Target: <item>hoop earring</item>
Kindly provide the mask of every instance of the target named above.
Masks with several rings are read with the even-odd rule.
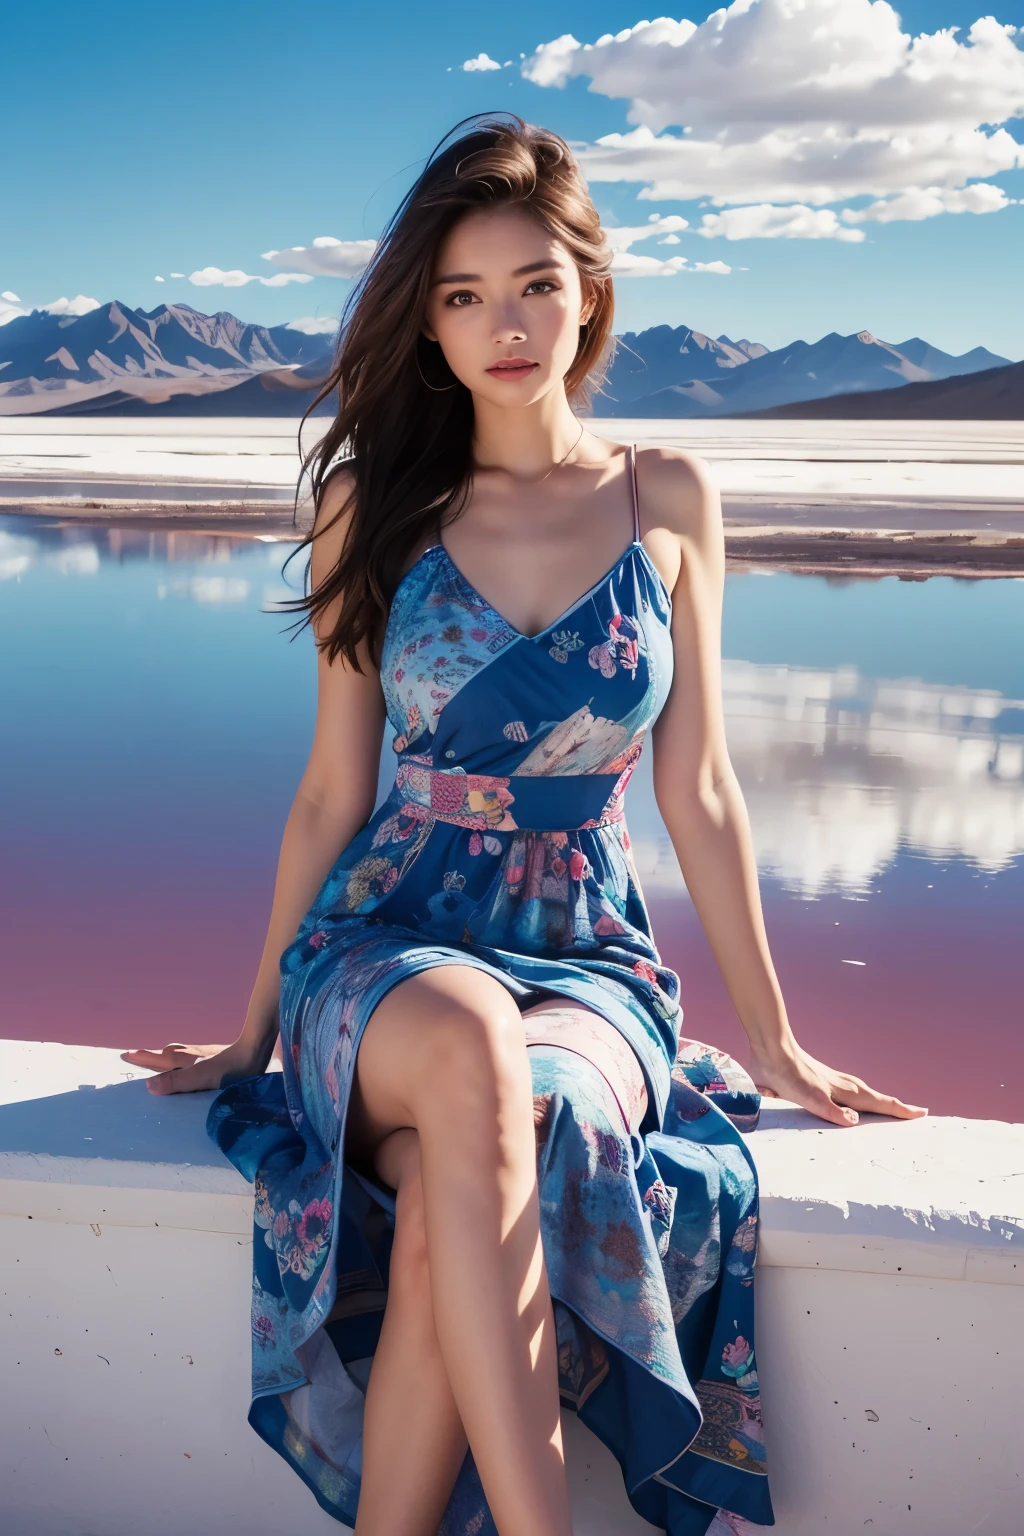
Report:
[[[458,381],[454,378],[451,384],[444,386],[434,386],[427,381],[423,373],[419,358],[418,345],[414,353],[417,370],[422,382],[427,389],[433,392],[445,392],[454,388]]]

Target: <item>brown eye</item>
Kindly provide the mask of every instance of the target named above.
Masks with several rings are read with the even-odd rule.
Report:
[[[465,290],[451,294],[445,302],[448,306],[455,307],[466,307],[461,301],[465,300],[469,303],[474,302],[474,295]]]
[[[532,290],[551,291],[557,291],[557,286],[553,281],[545,279],[536,280],[527,287],[526,292],[528,295]]]

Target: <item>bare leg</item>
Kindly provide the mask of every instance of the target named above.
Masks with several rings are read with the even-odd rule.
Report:
[[[418,1133],[429,1276],[437,1340],[458,1413],[467,1435],[500,1536],[572,1536],[561,1439],[554,1323],[540,1237],[531,1082],[522,1019],[513,999],[497,981],[471,968],[452,964],[408,980],[392,990],[374,1012],[359,1048],[350,1128],[359,1147],[377,1146],[396,1129],[411,1127]],[[383,1377],[380,1404],[374,1404],[375,1424],[393,1412]],[[367,1528],[364,1536],[391,1536],[394,1529]]]
[[[415,1130],[394,1131],[378,1148],[374,1163],[382,1180],[397,1190],[396,1224],[384,1325],[374,1357],[366,1398],[362,1481],[355,1536],[435,1536],[466,1453],[467,1442],[443,1362],[434,1323],[428,1266],[418,1139]]]

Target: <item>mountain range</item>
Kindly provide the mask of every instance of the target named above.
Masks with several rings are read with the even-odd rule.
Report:
[[[924,383],[912,383],[897,391],[884,390],[842,395],[777,407],[756,413],[759,418],[846,419],[960,420],[1024,420],[1024,361],[977,372]]]
[[[299,416],[312,401],[332,355],[336,338],[281,325],[269,328],[245,323],[227,311],[208,316],[184,304],[162,305],[147,313],[115,301],[76,318],[37,311],[0,326],[0,414],[71,414]],[[813,414],[858,415],[858,401],[880,396],[869,414],[904,415],[894,404],[901,391],[913,388],[917,414],[926,414],[931,388],[949,379],[1010,369],[1008,360],[979,347],[957,357],[917,337],[893,345],[865,331],[847,337],[832,333],[811,344],[801,340],[773,350],[749,339],[713,338],[688,328],[663,325],[619,336],[605,383],[592,408],[597,416],[697,419],[778,411],[799,416],[803,403],[820,402]],[[1012,411],[1012,397],[996,385],[960,399]],[[329,400],[318,409],[331,412]]]
[[[775,351],[746,341],[734,342],[724,335],[714,340],[683,327],[657,326],[639,334],[628,333],[620,339],[602,395],[595,400],[594,411],[600,415],[679,419],[742,414],[836,395],[898,388],[910,383],[923,383],[1006,365],[1009,361],[980,347],[956,357],[916,337],[895,345],[879,340],[867,330],[847,337],[833,332],[814,343],[796,341]]]
[[[185,304],[161,305],[148,313],[115,301],[76,317],[34,311],[0,326],[0,413],[44,412],[61,405],[110,406],[105,397],[113,392],[158,404],[184,393],[213,394],[270,370],[320,363],[322,373],[333,350],[333,336],[309,335],[284,325],[269,328],[243,322],[227,311],[206,315]]]

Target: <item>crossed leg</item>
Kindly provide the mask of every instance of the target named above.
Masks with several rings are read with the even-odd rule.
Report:
[[[437,1337],[431,1296],[418,1133],[410,1128],[392,1132],[379,1146],[373,1163],[382,1180],[397,1191],[395,1234],[391,1258],[388,1300],[368,1386],[364,1417],[362,1479],[356,1529],[360,1536],[387,1532],[391,1536],[435,1536],[465,1455],[467,1442]]]
[[[469,1440],[491,1512],[501,1536],[570,1536],[572,1529],[561,1439],[554,1325],[540,1236],[531,1078],[522,1015],[502,984],[473,967],[447,964],[397,985],[376,1008],[360,1043],[346,1138],[346,1156],[371,1162],[399,1193],[389,1302],[367,1393],[363,1477],[356,1536],[434,1536]]]

